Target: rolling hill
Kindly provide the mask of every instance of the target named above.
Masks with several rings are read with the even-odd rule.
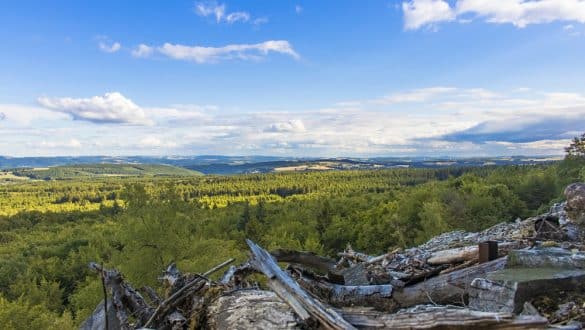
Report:
[[[70,165],[41,168],[31,168],[15,169],[11,171],[13,175],[20,177],[27,177],[31,179],[42,180],[54,180],[83,178],[112,177],[117,176],[121,177],[130,176],[186,176],[203,175],[200,172],[178,167],[166,165],[142,164],[81,164],[79,165]]]

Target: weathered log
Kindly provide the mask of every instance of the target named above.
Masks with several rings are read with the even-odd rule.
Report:
[[[443,304],[462,303],[468,291],[469,285],[475,278],[484,277],[487,273],[503,269],[507,262],[507,258],[503,257],[492,261],[456,271],[446,274],[436,276],[414,285],[404,287],[400,290],[395,290],[392,297],[401,307],[408,307],[416,305],[432,303]]]
[[[478,259],[479,253],[479,245],[472,245],[463,247],[439,251],[432,253],[431,257],[426,262],[432,265],[453,264]],[[506,255],[513,249],[517,249],[525,246],[522,242],[518,241],[512,242],[503,242],[498,245],[498,255],[501,257]]]
[[[336,312],[328,308],[305,292],[293,279],[278,266],[274,258],[268,253],[250,240],[246,241],[254,257],[249,261],[257,270],[267,276],[268,280],[267,285],[284,301],[291,306],[300,319],[306,322],[311,318],[319,322],[324,328],[333,329],[355,329],[352,325],[345,320]]]
[[[429,264],[434,265],[450,264],[462,262],[478,258],[479,247],[476,245],[459,248],[446,250],[434,252],[431,256],[427,261]]]
[[[210,281],[206,277],[215,272],[228,265],[234,261],[235,259],[232,258],[214,267],[201,275],[196,275],[194,279],[191,282],[187,283],[174,293],[168,298],[159,304],[159,306],[152,312],[150,316],[144,325],[144,328],[146,328],[162,314],[171,307],[178,304],[184,300],[189,294],[189,292],[195,292],[199,290],[204,285]]]
[[[256,271],[248,261],[238,266],[230,266],[226,272],[222,276],[219,282],[222,284],[227,285],[234,287],[242,287],[243,281],[246,276],[252,273],[255,273]]]
[[[89,264],[90,269],[100,273],[103,277],[107,286],[111,290],[112,294],[111,298],[121,329],[130,329],[129,316],[126,311],[129,311],[137,321],[136,323],[138,326],[144,324],[148,319],[152,313],[153,309],[135,289],[129,284],[124,282],[120,273],[115,270],[107,270],[100,265],[93,262]]]
[[[299,329],[300,321],[296,316],[291,307],[281,300],[274,292],[257,290],[237,290],[232,292],[227,292],[212,303],[208,307],[206,315],[207,323],[203,328],[212,329],[260,330],[269,329]]]
[[[359,329],[471,329],[539,329],[545,329],[547,324],[547,319],[539,316],[516,316],[510,313],[494,313],[475,311],[466,308],[462,308],[441,306],[417,306],[419,307],[392,314],[382,313],[370,310],[354,309],[342,310],[341,315]]]
[[[397,306],[395,302],[391,298],[393,290],[393,285],[370,285],[354,286],[333,284],[313,277],[309,274],[297,271],[294,274],[297,281],[302,287],[324,301],[336,307],[365,306],[371,306],[378,310],[395,310]]]
[[[89,317],[80,325],[80,330],[93,330],[116,329],[120,329],[121,327],[120,323],[116,315],[116,312],[112,303],[111,299],[107,299],[107,314],[105,309],[103,300],[96,308],[90,317]]]
[[[311,252],[307,252],[290,250],[279,249],[269,253],[279,262],[286,262],[293,263],[305,266],[321,272],[323,273],[327,273],[335,268],[336,261],[332,259],[320,256],[316,254]]]

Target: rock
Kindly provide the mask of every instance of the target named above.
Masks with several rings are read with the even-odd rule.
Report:
[[[214,329],[299,329],[300,325],[292,309],[277,296],[274,292],[257,290],[242,290],[230,293],[223,296],[209,306],[207,313],[208,323],[206,328]]]
[[[585,271],[581,270],[571,270],[555,268],[510,268],[488,274],[485,278],[477,278],[472,281],[469,291],[469,307],[476,310],[491,312],[504,312],[519,313],[523,310],[525,302],[529,301],[537,296],[545,294],[551,296],[558,295],[560,292],[568,290],[584,290]]]
[[[566,209],[569,219],[573,221],[581,224],[585,224],[585,183],[574,183],[568,186],[567,186],[564,192],[566,199]]]
[[[563,203],[555,203],[551,208],[549,212],[549,215],[557,218],[560,225],[563,226],[568,222],[566,208],[566,202],[561,202]]]

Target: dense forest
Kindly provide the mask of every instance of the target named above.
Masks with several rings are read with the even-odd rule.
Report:
[[[88,261],[96,261],[110,268],[118,268],[133,284],[157,286],[155,280],[169,263],[175,262],[182,271],[203,271],[230,257],[245,258],[245,238],[251,238],[269,249],[288,248],[313,251],[328,256],[350,244],[357,250],[372,254],[420,243],[442,232],[459,229],[475,231],[503,221],[512,221],[542,212],[559,199],[564,186],[572,182],[585,180],[585,161],[580,153],[569,151],[566,160],[550,165],[428,169],[404,169],[287,173],[227,176],[172,176],[84,178],[62,181],[15,181],[0,185],[0,323],[7,328],[73,329],[88,316],[102,298],[101,280],[87,268]]]

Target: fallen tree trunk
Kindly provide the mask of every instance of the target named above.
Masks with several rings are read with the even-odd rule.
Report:
[[[310,252],[305,252],[299,251],[278,249],[269,253],[279,262],[286,262],[298,264],[317,270],[323,273],[327,273],[335,269],[336,261],[332,259],[320,256],[314,253]]]
[[[436,276],[422,282],[395,291],[392,296],[399,306],[404,308],[420,304],[426,304],[430,303],[437,304],[442,304],[463,303],[471,282],[476,278],[484,277],[487,273],[503,269],[507,262],[507,258],[503,257],[490,262],[480,264],[446,274]]]
[[[297,272],[295,278],[302,287],[326,302],[336,307],[365,306],[371,306],[378,310],[395,310],[398,306],[392,298],[393,285],[372,285],[350,286],[334,284],[319,280],[305,274]]]
[[[129,319],[131,314],[137,321],[138,326],[146,323],[152,313],[153,309],[135,289],[130,285],[124,282],[120,273],[115,270],[107,270],[100,265],[93,262],[89,264],[90,269],[100,273],[104,280],[106,286],[111,289],[112,296],[111,298],[113,307],[115,308],[117,318],[121,329],[131,329]],[[130,313],[130,315],[127,314],[127,309]]]
[[[418,306],[417,308],[400,312],[395,314],[385,314],[369,310],[357,309],[342,310],[340,313],[350,322],[359,329],[468,329],[472,328],[477,329],[544,329],[548,323],[546,318],[538,316],[515,316],[510,313],[494,313],[475,311],[466,308],[462,308],[441,306]]]
[[[462,262],[478,258],[479,251],[479,247],[475,245],[473,246],[468,246],[460,248],[446,250],[435,252],[431,256],[427,261],[428,264],[435,265],[450,264]]]
[[[267,252],[251,241],[246,239],[246,241],[253,255],[250,264],[257,270],[267,276],[268,280],[268,286],[293,309],[300,319],[306,322],[312,318],[319,322],[324,328],[331,329],[355,329],[352,325],[345,320],[336,312],[326,307],[320,302],[309,295],[286,273],[279,267],[273,257]]]
[[[273,292],[269,291],[241,289],[226,293],[210,304],[206,312],[206,323],[200,328],[205,329],[245,329],[255,330],[278,329],[300,329],[301,325],[295,315],[294,311]]]
[[[426,262],[432,265],[453,264],[478,259],[479,255],[479,245],[472,245],[463,247],[445,250],[435,251],[428,260]],[[506,242],[498,244],[498,255],[501,257],[506,255],[513,249],[517,249],[523,247],[522,242]]]

